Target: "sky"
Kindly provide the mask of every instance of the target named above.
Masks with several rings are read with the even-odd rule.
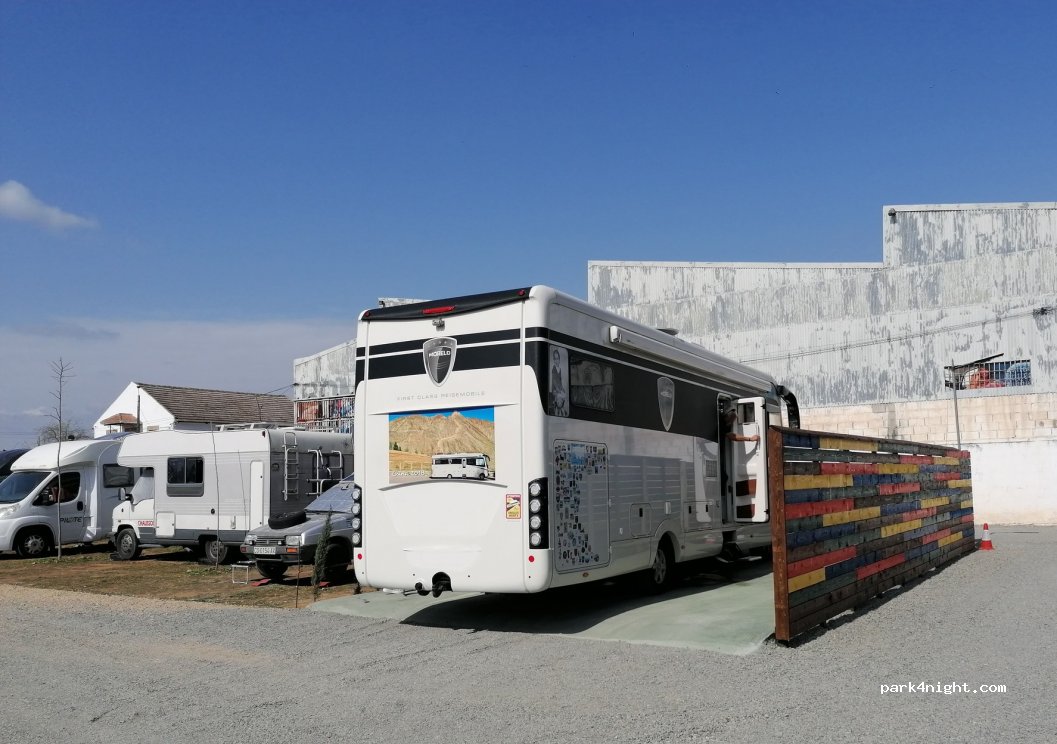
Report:
[[[65,2],[2,0],[0,18],[0,448],[33,443],[57,405],[53,364],[71,365],[63,391],[64,418],[88,427],[130,381],[260,392],[290,392],[293,360],[355,338],[356,316],[383,297],[438,298],[542,283],[586,299],[589,260],[854,262],[881,260],[882,207],[891,204],[1041,201],[1057,200],[1056,6],[1040,2],[267,2]]]

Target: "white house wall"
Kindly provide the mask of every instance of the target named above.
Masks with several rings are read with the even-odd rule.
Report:
[[[144,431],[172,429],[174,424],[174,419],[173,415],[145,391],[140,390],[132,381],[99,417],[93,426],[94,436],[99,437],[106,433],[107,427],[99,423],[115,414],[122,413],[136,415],[137,411],[137,401],[140,420]]]

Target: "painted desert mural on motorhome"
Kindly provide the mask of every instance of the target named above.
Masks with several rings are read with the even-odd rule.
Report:
[[[483,407],[395,414],[389,415],[389,483],[404,483],[441,479],[454,479],[495,480],[495,440],[494,407]]]

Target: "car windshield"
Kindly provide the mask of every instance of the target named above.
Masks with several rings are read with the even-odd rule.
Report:
[[[32,492],[50,473],[42,471],[20,471],[11,474],[0,483],[0,504],[11,504],[19,502]]]
[[[306,511],[311,512],[332,512],[351,513],[352,501],[353,475],[349,475],[340,482],[323,493],[307,506]]]

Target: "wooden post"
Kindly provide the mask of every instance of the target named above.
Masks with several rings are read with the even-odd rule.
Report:
[[[770,501],[770,518],[772,533],[772,552],[775,614],[775,636],[778,641],[786,642],[790,641],[789,606],[789,598],[787,572],[787,553],[784,481],[785,477],[783,433],[775,427],[769,427],[767,433],[768,492]]]

